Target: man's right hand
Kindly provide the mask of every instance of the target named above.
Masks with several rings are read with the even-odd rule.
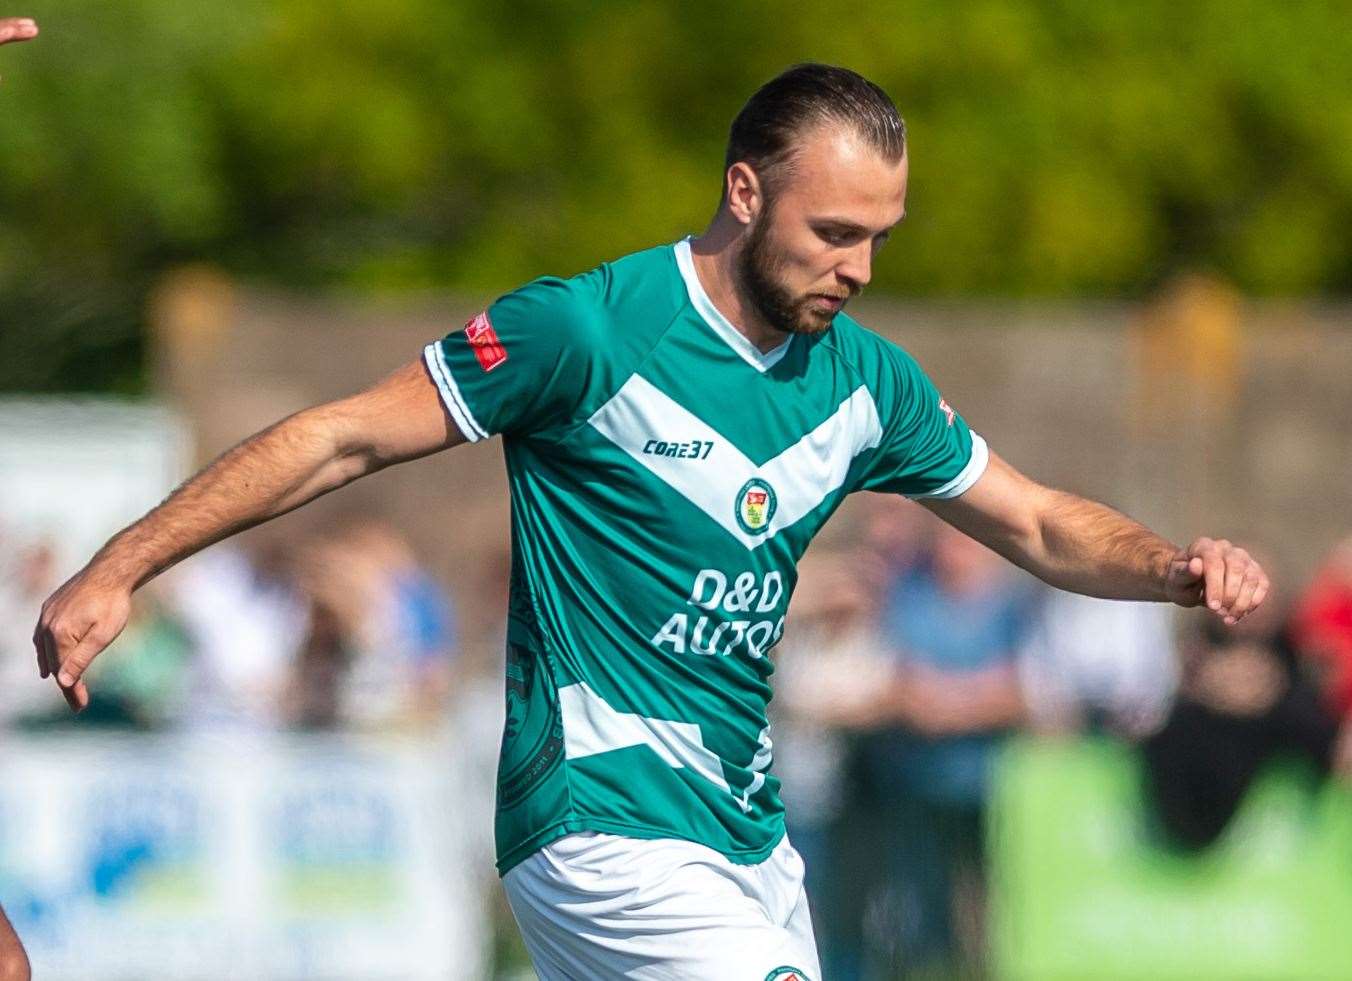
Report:
[[[121,633],[129,618],[131,606],[131,590],[127,587],[100,581],[97,572],[87,567],[54,592],[43,605],[33,637],[39,669],[43,678],[53,675],[72,710],[79,711],[88,706],[89,696],[82,676],[97,655]]]
[[[36,37],[39,32],[36,22],[29,18],[0,18],[0,44],[22,41]]]
[[[111,539],[86,566],[46,600],[33,636],[41,676],[55,678],[72,709],[79,711],[89,703],[82,675],[94,658],[117,637],[129,620],[132,592],[158,574],[213,543],[296,508],[367,473],[465,442],[465,438],[450,418],[421,359],[417,359],[359,394],[296,413],[234,447],[179,487],[165,501]]]

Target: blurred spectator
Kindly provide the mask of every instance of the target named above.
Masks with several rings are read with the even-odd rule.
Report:
[[[40,535],[34,538],[19,537],[11,530],[0,525],[0,689],[5,695],[0,701],[0,724],[10,725],[64,710],[64,703],[53,684],[36,684],[36,659],[32,638],[32,625],[44,600],[60,583],[55,565],[56,550],[50,536]]]
[[[1183,648],[1183,670],[1180,694],[1162,730],[1145,742],[1148,784],[1166,835],[1180,845],[1197,849],[1213,843],[1228,825],[1257,773],[1277,756],[1300,757],[1326,773],[1332,762],[1337,732],[1336,718],[1323,702],[1317,686],[1304,670],[1282,625],[1283,610],[1276,596],[1270,594],[1263,606],[1233,627],[1226,627],[1213,617],[1203,616]]]
[[[1352,537],[1336,546],[1295,606],[1290,625],[1291,642],[1304,658],[1319,669],[1327,703],[1342,721],[1335,763],[1341,775],[1352,778]]]
[[[1019,652],[1019,670],[1031,723],[1039,732],[1054,733],[1104,729],[1131,739],[1143,738],[1161,727],[1177,689],[1179,672],[1172,632],[1172,610],[1163,604],[1113,601],[1045,588],[1026,639]]]
[[[858,716],[876,698],[878,679],[889,671],[890,663],[879,621],[886,566],[857,551],[811,555],[799,565],[800,578],[790,610],[790,623],[776,657],[775,698],[772,704],[775,773],[781,781],[788,831],[805,864],[805,883],[812,908],[818,950],[826,977],[847,977],[852,971],[853,951],[841,949],[840,939],[858,932],[841,922],[841,914],[858,906],[844,897],[859,884],[848,842],[839,841],[840,821],[849,805],[845,766],[849,747],[846,733],[831,720]]]
[[[443,588],[425,571],[402,536],[385,522],[361,518],[309,539],[261,538],[246,546],[224,542],[174,570],[139,593],[127,626],[116,642],[116,655],[98,663],[95,695],[80,724],[101,724],[141,728],[238,726],[253,729],[407,726],[437,719],[445,708],[456,647],[454,610]],[[73,718],[52,685],[38,684],[29,630],[42,601],[59,583],[51,540],[0,536],[0,622],[8,625],[0,636],[0,682],[6,683],[0,721],[12,724],[69,724]]]
[[[288,689],[287,714],[290,721],[303,727],[419,725],[436,719],[445,706],[455,651],[455,623],[453,610],[444,589],[420,566],[406,540],[389,523],[363,518],[340,525],[338,529],[300,550],[296,579],[309,610],[309,627]]]
[[[868,959],[885,961],[889,970],[917,974],[938,971],[979,971],[984,960],[984,819],[990,773],[1003,734],[1023,721],[1026,711],[1015,659],[1029,620],[1031,593],[998,556],[958,531],[935,523],[929,560],[898,570],[885,593],[882,626],[887,650],[893,652],[893,668],[869,706],[846,721],[873,729],[860,739],[858,762],[866,793],[876,804],[883,847],[873,852],[886,856],[880,900],[873,907],[865,944],[879,949]]]
[[[280,541],[249,549],[230,541],[216,545],[171,572],[166,583],[170,600],[194,650],[187,682],[188,697],[179,705],[183,724],[190,727],[236,726],[265,729],[277,728],[281,697],[307,629],[307,609],[293,583],[287,549]]]
[[[116,656],[95,664],[97,685],[92,692],[90,706],[79,716],[81,726],[92,722],[146,729],[161,729],[180,719],[187,697],[194,650],[189,637],[172,609],[163,580],[156,580],[137,593],[127,625],[116,641]],[[60,716],[64,722],[73,719],[67,711]]]

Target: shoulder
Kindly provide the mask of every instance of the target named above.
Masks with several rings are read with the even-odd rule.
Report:
[[[837,316],[829,332],[823,336],[821,343],[824,348],[851,368],[876,394],[910,386],[924,379],[924,371],[913,356],[899,345],[862,324],[853,318],[843,313]]]
[[[598,344],[615,340],[615,330],[622,324],[632,331],[639,324],[670,320],[684,299],[676,288],[680,283],[669,244],[633,253],[569,277],[544,276],[529,282],[497,299],[490,308],[490,316],[496,325],[499,319],[533,322],[536,329],[556,333],[559,339],[578,344]]]

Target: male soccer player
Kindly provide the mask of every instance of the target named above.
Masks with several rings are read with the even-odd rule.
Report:
[[[840,312],[869,279],[877,251],[903,216],[908,167],[904,124],[883,90],[847,69],[801,64],[758,90],[732,123],[719,209],[703,235],[627,256],[570,279],[542,278],[506,295],[392,376],[360,395],[300,412],[230,450],[110,542],[45,604],[34,636],[42,675],[53,674],[75,708],[88,702],[82,672],[125,624],[133,590],[194,551],[389,464],[501,433],[511,489],[513,567],[507,650],[507,717],[498,778],[497,852],[505,888],[541,978],[817,979],[819,972],[798,856],[786,839],[766,713],[771,648],[780,639],[798,557],[845,495],[862,489],[905,494],[1053,585],[1102,596],[1201,605],[1232,623],[1263,601],[1269,582],[1243,549],[1204,537],[1181,549],[1110,508],[1035,484],[986,448],[907,354]]]
[[[26,981],[30,976],[29,963],[23,946],[4,913],[0,908],[0,981]],[[38,35],[37,25],[31,18],[0,18],[0,45],[30,39]]]

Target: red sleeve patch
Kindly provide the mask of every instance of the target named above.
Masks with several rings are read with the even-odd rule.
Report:
[[[488,372],[505,362],[508,356],[489,318],[487,310],[478,314],[466,324],[465,331],[466,338],[482,370]]]
[[[940,410],[944,413],[947,418],[947,424],[950,428],[954,425],[955,412],[941,396],[939,403]]]

